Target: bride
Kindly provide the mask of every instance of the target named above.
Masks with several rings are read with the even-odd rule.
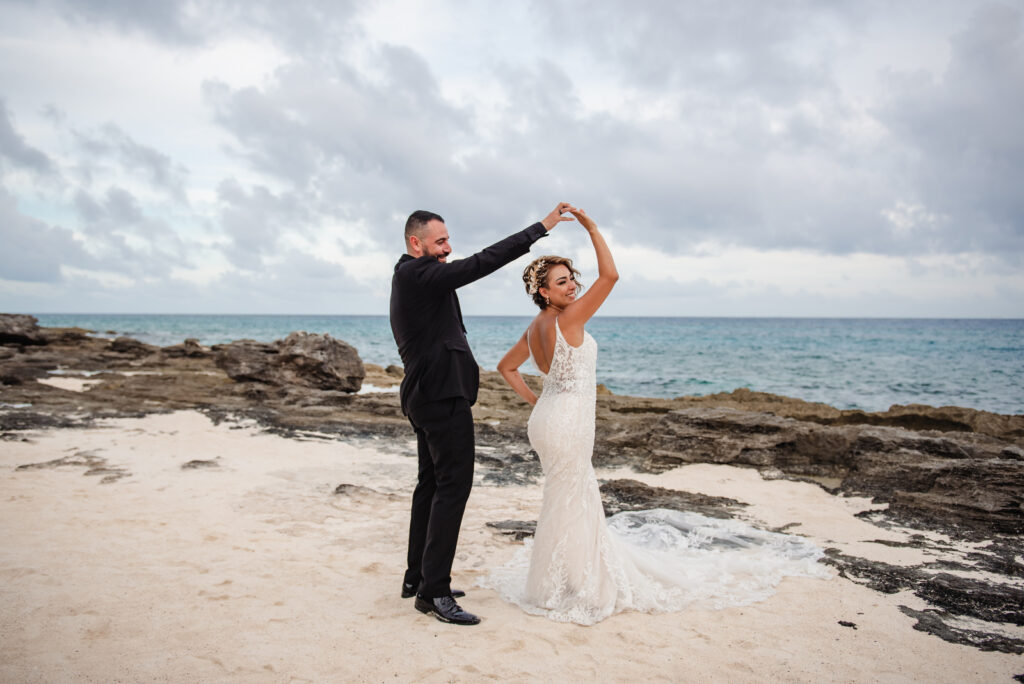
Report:
[[[584,327],[608,297],[619,278],[612,255],[595,222],[582,209],[569,209],[587,232],[596,253],[599,275],[583,296],[578,272],[569,258],[548,255],[534,260],[523,273],[527,292],[541,310],[497,368],[515,391],[534,407],[528,422],[528,438],[540,461],[545,478],[541,509],[534,537],[507,566],[493,570],[480,584],[497,590],[504,598],[527,611],[561,621],[590,625],[624,609],[651,612],[679,610],[696,602],[712,607],[746,604],[767,597],[784,575],[829,576],[816,561],[822,552],[801,538],[762,531],[742,523],[669,510],[622,513],[605,520],[598,482],[591,461],[594,442],[597,344]],[[540,398],[527,386],[517,368],[531,358],[544,377]]]

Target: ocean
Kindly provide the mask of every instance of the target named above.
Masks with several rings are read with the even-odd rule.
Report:
[[[599,344],[598,380],[616,394],[653,397],[709,394],[743,388],[830,404],[838,408],[881,411],[894,404],[954,405],[1008,414],[1024,414],[1024,319],[881,319],[596,317],[586,326]],[[207,346],[245,338],[270,342],[296,330],[327,333],[356,347],[364,361],[381,365],[400,364],[386,316],[37,314],[42,326],[81,326],[104,336],[125,335],[159,346],[176,344],[191,336]],[[491,370],[528,325],[529,317],[475,316],[465,320],[474,355],[483,367]],[[529,364],[523,371],[537,373]]]

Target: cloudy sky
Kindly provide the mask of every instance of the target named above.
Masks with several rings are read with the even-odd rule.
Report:
[[[1024,317],[1024,1],[931,0],[823,2],[546,0],[534,2],[318,0],[292,3],[269,0],[0,0],[0,310],[26,312],[295,313],[384,314],[405,218],[415,208],[442,213],[461,257],[543,217],[561,200],[583,206],[603,226],[624,277],[603,312],[620,315]],[[529,314],[532,309],[518,278],[526,258],[461,292],[467,314]],[[585,231],[565,222],[533,250],[577,257],[586,276],[595,266]]]

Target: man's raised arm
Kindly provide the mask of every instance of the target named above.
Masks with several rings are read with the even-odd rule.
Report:
[[[574,220],[573,216],[563,216],[562,213],[574,210],[573,206],[567,203],[561,203],[542,220],[520,231],[501,240],[466,258],[455,260],[450,263],[442,263],[435,260],[427,260],[421,268],[417,269],[416,280],[420,286],[433,288],[456,289],[486,276],[528,252],[531,245],[546,234],[560,222]]]

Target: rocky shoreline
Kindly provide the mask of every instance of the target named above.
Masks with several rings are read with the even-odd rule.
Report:
[[[833,494],[871,497],[880,507],[861,516],[880,527],[919,530],[906,541],[935,559],[912,567],[891,565],[829,550],[826,560],[846,578],[887,594],[910,590],[933,607],[925,611],[904,610],[917,620],[917,628],[953,642],[1012,653],[1024,653],[1024,642],[999,627],[1024,623],[1024,418],[955,407],[895,406],[884,412],[844,411],[825,405],[743,390],[713,396],[654,399],[618,396],[599,394],[595,466],[630,468],[638,472],[660,472],[692,463],[726,464],[757,469],[763,477],[814,482]],[[26,440],[35,430],[88,425],[102,419],[188,409],[202,411],[216,421],[254,420],[266,430],[297,438],[333,438],[411,453],[409,425],[401,413],[395,389],[403,374],[400,368],[364,364],[353,347],[324,335],[297,333],[275,343],[243,341],[208,348],[191,339],[162,349],[124,336],[110,340],[80,329],[41,328],[31,316],[0,315],[0,440]],[[541,472],[524,434],[529,409],[494,372],[483,372],[476,415],[479,467],[485,481],[500,485],[536,482]],[[661,506],[730,517],[742,510],[743,502],[647,486],[624,475],[601,485],[608,513]],[[494,521],[495,530],[521,537],[531,533],[530,521]],[[81,462],[111,484],[124,474],[103,471],[104,463]],[[970,552],[956,553],[955,542],[966,542]]]

